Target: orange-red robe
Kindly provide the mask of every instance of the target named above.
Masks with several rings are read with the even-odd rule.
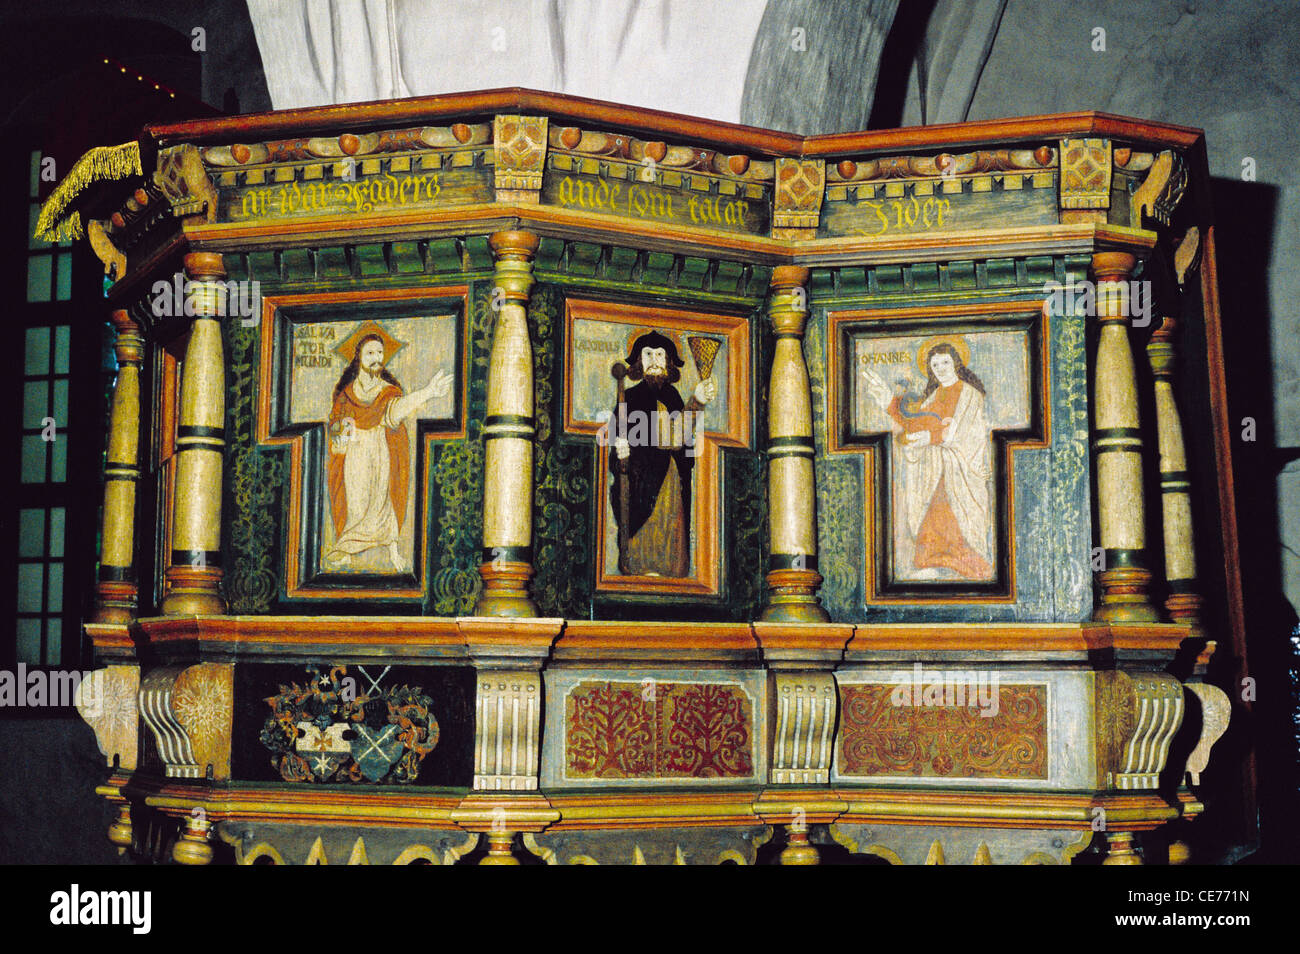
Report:
[[[404,393],[398,386],[387,384],[370,404],[362,404],[355,398],[353,381],[335,399],[329,419],[331,437],[335,424],[349,417],[354,419],[356,428],[361,430],[382,426],[389,404]],[[409,447],[405,423],[387,429],[386,438],[389,455],[389,493],[399,531],[404,523],[409,465]],[[345,454],[330,453],[328,463],[328,484],[336,537],[341,537],[345,529],[348,512],[344,474]]]

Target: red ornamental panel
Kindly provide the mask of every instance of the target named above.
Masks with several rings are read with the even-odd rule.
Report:
[[[576,685],[566,699],[565,726],[565,773],[568,778],[612,779],[631,778],[747,778],[753,775],[753,704],[741,686],[728,684],[670,683],[647,680],[642,683],[586,682]]]
[[[973,692],[962,704],[945,704],[941,693],[938,704],[919,697],[915,704],[893,684],[844,685],[839,757],[841,776],[887,776],[1046,779],[1048,770],[1046,685],[1013,685],[996,687],[997,707],[987,697],[977,701]]]

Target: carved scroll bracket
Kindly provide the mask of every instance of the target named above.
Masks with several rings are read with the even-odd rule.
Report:
[[[1131,220],[1135,227],[1143,227],[1146,217],[1165,227],[1169,226],[1174,212],[1186,191],[1189,179],[1187,165],[1179,154],[1171,150],[1165,150],[1156,155],[1147,176],[1130,198]]]
[[[1184,711],[1183,686],[1176,678],[1163,673],[1107,671],[1098,673],[1096,695],[1097,752],[1099,780],[1104,788],[1124,791],[1156,789],[1167,759],[1170,743],[1182,722]]]
[[[230,743],[233,720],[233,664],[204,663],[187,667],[165,667],[149,672],[140,683],[139,709],[145,723],[152,732],[167,778],[207,778],[220,781],[230,779]]]

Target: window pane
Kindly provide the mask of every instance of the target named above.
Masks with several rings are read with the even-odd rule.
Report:
[[[41,428],[43,420],[49,413],[49,386],[46,380],[28,381],[24,386],[23,414],[22,419],[24,428]]]
[[[50,329],[43,327],[27,328],[25,346],[25,361],[24,372],[27,376],[48,374],[50,369]]]
[[[32,151],[30,155],[30,172],[29,195],[32,199],[38,197],[41,154],[39,151]]]
[[[46,302],[50,300],[52,291],[52,255],[30,255],[28,261],[27,302]]]
[[[53,416],[59,428],[65,428],[68,420],[68,403],[69,383],[67,379],[55,381],[53,387]]]
[[[17,620],[17,661],[38,666],[41,662],[41,619],[26,618]]]
[[[43,579],[44,563],[19,563],[17,582],[18,587],[17,600],[17,608],[19,612],[34,613],[42,613],[44,600],[44,584]]]
[[[65,519],[65,507],[55,507],[50,510],[50,522],[48,554],[52,557],[62,557],[64,553]]]
[[[49,480],[53,483],[61,483],[66,481],[67,438],[60,434],[60,438],[52,443],[53,452],[51,474]]]
[[[64,568],[62,562],[51,562],[48,567],[48,582],[46,598],[46,607],[48,612],[61,614],[63,606],[63,576]]]
[[[71,277],[72,253],[61,253],[58,255],[57,274],[56,300],[65,301],[71,299]]]
[[[46,479],[46,470],[47,448],[51,445],[38,435],[25,435],[22,439],[22,462],[21,479],[23,483],[44,483]]]
[[[18,553],[20,557],[36,557],[45,555],[45,517],[46,511],[42,509],[25,508],[20,511]],[[63,531],[60,525],[60,537]]]
[[[61,635],[62,619],[52,618],[46,621],[46,630],[47,634],[45,660],[45,665],[59,665],[62,659]]]
[[[35,237],[35,232],[38,219],[40,206],[36,203],[32,203],[29,207],[28,244],[29,249],[43,249],[49,247],[47,243]]]
[[[54,351],[54,374],[69,374],[70,340],[70,325],[60,325],[53,328],[55,346]]]

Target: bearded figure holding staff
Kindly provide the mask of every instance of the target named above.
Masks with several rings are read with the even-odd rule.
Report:
[[[607,426],[614,452],[609,456],[615,519],[618,526],[619,574],[683,578],[691,574],[691,479],[694,460],[696,415],[716,398],[717,388],[712,378],[712,364],[720,343],[710,338],[691,338],[691,345],[700,379],[689,401],[684,401],[676,387],[683,365],[675,340],[654,330],[637,336],[625,363],[616,363],[611,371],[618,382],[618,401]]]

